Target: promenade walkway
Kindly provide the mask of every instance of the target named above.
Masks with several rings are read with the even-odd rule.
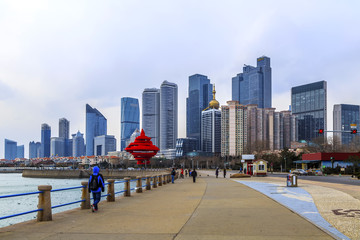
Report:
[[[107,239],[143,240],[148,239],[152,240],[173,239],[204,239],[208,240],[231,239],[334,239],[306,220],[262,194],[242,184],[226,179],[203,176],[194,184],[190,178],[180,179],[173,184],[168,184],[140,194],[135,194],[127,198],[118,198],[116,202],[112,203],[103,202],[99,208],[99,212],[93,213],[89,210],[76,209],[63,213],[53,215],[53,221],[37,223],[33,221],[19,224],[0,229],[0,239]]]

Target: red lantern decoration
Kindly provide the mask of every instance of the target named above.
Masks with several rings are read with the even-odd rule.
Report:
[[[143,165],[146,160],[146,164],[150,164],[150,159],[154,156],[156,155],[159,150],[159,148],[152,143],[151,138],[146,136],[143,129],[142,128],[140,136],[136,137],[135,141],[129,144],[125,149],[125,151],[126,151],[133,155],[138,165]]]

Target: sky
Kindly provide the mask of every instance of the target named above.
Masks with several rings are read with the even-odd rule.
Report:
[[[231,78],[242,72],[243,64],[256,66],[256,58],[264,55],[271,58],[272,76],[272,102],[277,111],[287,110],[291,102],[291,87],[319,81],[326,80],[328,89],[327,110],[328,130],[332,129],[332,113],[334,104],[360,104],[358,89],[360,77],[360,36],[358,11],[360,7],[360,1],[354,0],[333,1],[329,0],[270,0],[243,1],[239,0],[172,0],[72,1],[0,0],[0,158],[4,157],[4,138],[17,141],[18,145],[25,145],[25,157],[28,157],[29,141],[41,141],[41,123],[51,125],[52,137],[58,137],[58,120],[64,117],[70,121],[70,133],[85,132],[85,103],[97,108],[108,119],[108,134],[116,136],[118,150],[120,146],[120,98],[125,97],[136,97],[140,102],[144,88],[159,88],[164,80],[178,84],[179,111],[178,137],[186,137],[186,98],[188,94],[188,77],[196,73],[208,76],[216,87],[216,97],[222,106],[231,98]]]

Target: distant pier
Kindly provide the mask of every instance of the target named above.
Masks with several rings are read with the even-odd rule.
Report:
[[[22,177],[39,178],[52,178],[65,179],[84,178],[88,178],[92,174],[92,170],[68,170],[70,169],[61,170],[57,169],[47,170],[40,169],[36,170],[32,169],[32,170],[27,169],[22,171]],[[101,169],[100,173],[104,176],[105,179],[113,178],[114,179],[122,179],[126,177],[135,178],[138,176],[155,175],[163,174],[167,174],[171,172],[163,169],[158,169],[136,170],[128,170],[106,169]]]

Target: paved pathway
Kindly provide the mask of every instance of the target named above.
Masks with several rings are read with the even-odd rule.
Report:
[[[177,180],[174,184],[169,184],[141,194],[135,194],[131,197],[118,199],[115,203],[102,202],[99,212],[93,213],[89,210],[73,210],[53,216],[53,222],[28,222],[0,229],[0,239],[107,239],[128,239],[135,240],[152,239],[156,240],[167,239],[204,239],[209,240],[218,239],[333,239],[333,238],[303,218],[264,195],[244,185],[226,179],[203,176],[194,184],[190,178]]]

